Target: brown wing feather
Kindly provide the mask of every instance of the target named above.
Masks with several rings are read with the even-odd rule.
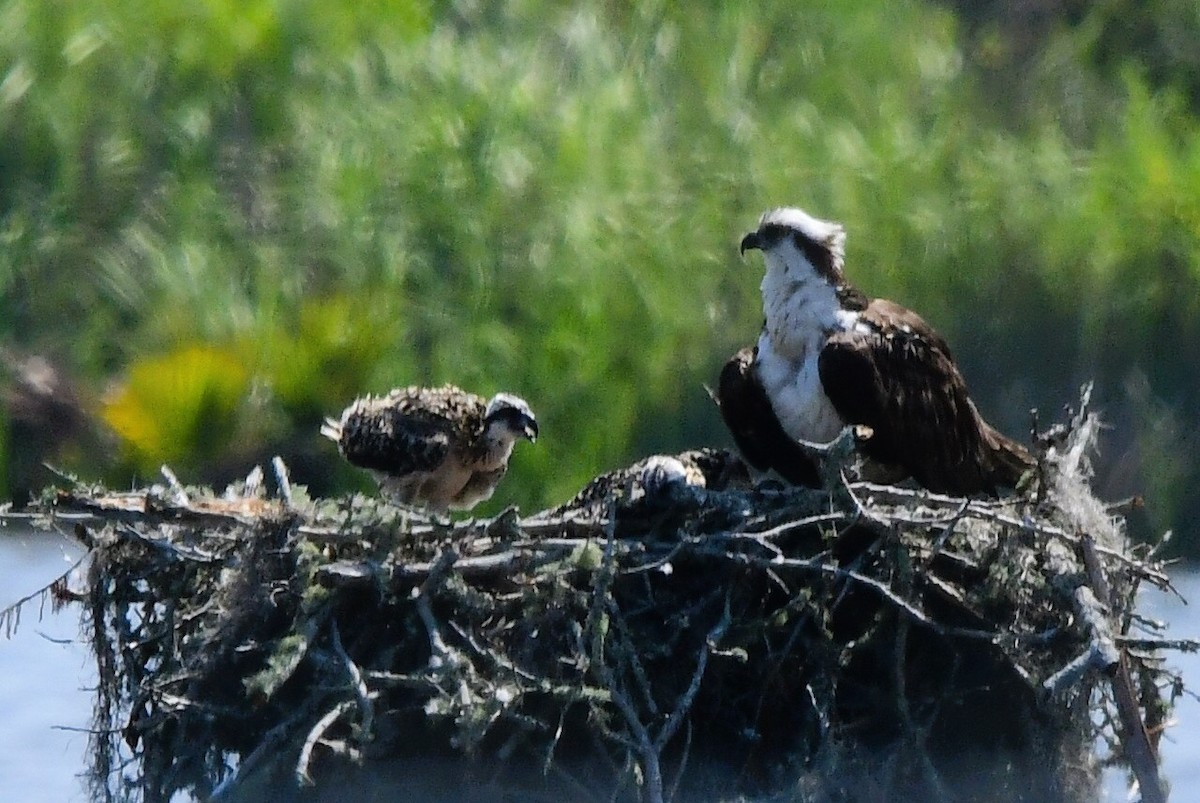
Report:
[[[851,424],[866,424],[875,431],[862,450],[875,461],[904,467],[918,483],[933,491],[960,494],[995,492],[996,486],[1014,486],[1030,460],[1026,451],[990,427],[977,412],[945,341],[919,315],[891,302],[876,299],[862,312],[860,320],[870,331],[839,332],[830,337],[819,358],[820,376],[825,393],[844,420]]]
[[[773,469],[791,484],[820,487],[820,479],[816,464],[784,431],[755,372],[756,347],[745,347],[731,357],[722,370],[715,399],[723,419],[746,462],[762,472]]]
[[[435,470],[448,456],[452,448],[465,449],[481,428],[485,405],[482,399],[452,386],[432,389],[415,387],[394,390],[385,397],[360,399],[348,408],[342,416],[339,445],[347,460],[355,465],[396,476]]]

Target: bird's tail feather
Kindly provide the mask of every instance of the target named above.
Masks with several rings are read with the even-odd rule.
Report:
[[[320,429],[320,434],[335,442],[340,442],[342,434],[342,427],[340,422],[330,417],[324,420],[324,422]]]

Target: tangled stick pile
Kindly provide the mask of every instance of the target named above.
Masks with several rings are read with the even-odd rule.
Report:
[[[1083,413],[1045,443],[1042,472],[1029,490],[1003,500],[969,500],[892,487],[843,482],[829,490],[663,485],[612,483],[561,508],[523,519],[510,510],[491,520],[445,521],[362,497],[313,501],[289,487],[284,466],[276,464],[278,492],[267,499],[260,470],[221,496],[177,484],[120,494],[80,487],[47,495],[44,513],[61,523],[76,515],[75,534],[93,550],[84,601],[100,673],[92,773],[96,799],[168,800],[179,790],[214,800],[306,800],[345,800],[353,762],[402,768],[363,784],[353,799],[484,800],[1089,800],[1095,798],[1097,738],[1138,778],[1145,801],[1162,799],[1155,749],[1174,681],[1157,654],[1168,642],[1135,612],[1139,583],[1169,587],[1161,567],[1127,544],[1119,516],[1089,492],[1086,456],[1096,421]],[[830,462],[849,451],[849,433],[831,448]]]

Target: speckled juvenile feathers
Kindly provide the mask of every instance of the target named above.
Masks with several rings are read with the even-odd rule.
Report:
[[[393,390],[384,396],[366,396],[355,401],[344,410],[339,420],[327,419],[320,432],[338,444],[339,450],[351,464],[371,471],[380,482],[381,490],[396,501],[442,509],[467,509],[490,497],[500,479],[505,475],[514,440],[520,437],[534,438],[537,425],[523,400],[501,393],[491,403],[499,412],[489,417],[489,401],[450,384],[439,388],[409,387]]]
[[[738,456],[726,450],[705,448],[682,452],[677,455],[653,455],[626,467],[601,474],[589,482],[570,500],[549,512],[550,516],[568,514],[601,516],[610,502],[629,503],[661,493],[674,483],[712,491],[721,491],[747,488],[751,485],[748,468]]]
[[[321,432],[339,444],[340,451],[352,465],[396,474],[432,470],[445,460],[452,443],[470,443],[482,433],[486,400],[451,385],[438,388],[410,387],[392,390],[385,396],[367,396],[354,401],[342,414],[340,421],[327,420]]]

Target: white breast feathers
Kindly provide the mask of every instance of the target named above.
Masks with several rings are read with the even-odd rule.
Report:
[[[759,341],[757,373],[781,426],[794,439],[822,443],[832,440],[844,426],[843,422],[822,389],[817,362],[819,350],[815,345],[799,360],[790,359],[779,354],[765,330]]]
[[[821,443],[832,440],[845,424],[823,391],[818,369],[818,354],[831,333],[855,329],[858,325],[858,314],[841,309],[835,288],[812,274],[797,282],[784,270],[772,270],[770,264],[762,285],[766,322],[759,340],[758,374],[778,419],[786,432],[795,439]]]

